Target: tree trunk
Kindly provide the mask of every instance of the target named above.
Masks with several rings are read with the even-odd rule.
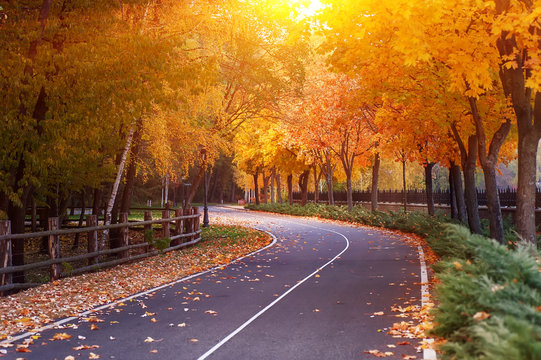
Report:
[[[347,197],[347,201],[348,211],[352,212],[353,208],[352,189],[352,175],[351,171],[346,171],[346,181]]]
[[[282,175],[278,174],[276,176],[276,184],[277,200],[279,204],[283,203],[282,195],[281,182],[281,176]]]
[[[25,232],[25,214],[27,195],[23,193],[21,197],[22,207],[16,205],[11,201],[9,202],[7,215],[11,223],[11,230],[12,234],[21,234]],[[16,239],[12,241],[12,265],[15,266],[24,265],[24,249],[25,239]],[[14,273],[12,278],[14,283],[25,283],[24,271]]]
[[[190,190],[186,198],[186,202],[185,204],[186,208],[190,208],[193,200],[197,192],[199,186],[203,180],[205,172],[205,166],[201,165],[197,175],[196,176],[192,182],[192,184],[190,188]]]
[[[102,196],[102,190],[101,188],[98,188],[94,189],[93,199],[92,210],[92,215],[95,215],[99,217],[100,213],[101,200]]]
[[[273,167],[270,180],[271,201],[271,203],[275,203],[276,202],[275,185],[276,170],[275,167]]]
[[[432,170],[435,164],[436,163],[428,162],[425,165],[425,186],[426,190],[428,214],[431,216],[435,216],[435,211],[433,191],[432,174]]]
[[[308,200],[308,183],[310,172],[310,170],[306,170],[299,176],[299,180],[298,183],[301,190],[301,206],[303,206],[307,204]]]
[[[476,133],[478,140],[478,148],[479,158],[483,171],[485,180],[487,199],[488,212],[490,217],[489,221],[490,225],[490,236],[501,243],[504,244],[503,229],[503,224],[496,180],[496,168],[498,161],[499,151],[504,142],[506,137],[510,130],[511,126],[510,120],[506,119],[492,137],[489,146],[487,146],[487,141],[482,120],[477,107],[477,103],[475,98],[469,97],[468,99],[476,128]]]
[[[462,177],[460,167],[452,162],[451,163],[451,169],[453,182],[453,186],[456,203],[456,206],[458,215],[458,219],[464,224],[468,224],[467,214],[462,183]]]
[[[402,160],[402,166],[403,194],[403,204],[404,212],[407,212],[407,193],[406,174],[406,160]]]
[[[75,214],[75,198],[70,194],[71,203],[69,215],[72,216],[76,215]]]
[[[497,47],[500,55],[514,61],[515,66],[509,67],[501,66],[499,73],[505,96],[511,99],[516,116],[518,133],[518,173],[516,219],[517,231],[520,237],[536,245],[535,205],[536,189],[536,171],[537,167],[536,156],[538,144],[541,134],[541,93],[525,86],[534,73],[527,65],[535,51],[530,51],[526,45],[521,52],[517,42],[517,38],[511,33],[507,31],[502,31],[497,41]],[[497,14],[505,14],[513,2],[503,0],[495,0]],[[526,12],[531,11],[534,4],[530,2],[522,2]]]
[[[498,241],[503,244],[504,242],[504,237],[503,224],[499,199],[499,197],[496,179],[496,170],[495,166],[484,166],[483,169],[486,189],[488,213],[489,213],[490,233],[490,237]]]
[[[287,177],[288,196],[288,201],[289,205],[293,205],[293,174],[289,174]]]
[[[449,182],[449,192],[450,198],[449,200],[450,204],[451,218],[454,219],[459,219],[457,207],[456,197],[455,192],[455,188],[453,176],[453,170],[452,172],[450,167],[449,170],[449,174],[448,178]]]
[[[235,201],[235,194],[237,185],[236,184],[233,178],[232,177],[231,184],[231,202],[234,203]]]
[[[268,202],[268,194],[269,182],[270,176],[266,176],[264,171],[262,172],[263,186],[262,190],[263,194],[263,201],[266,205]]]
[[[313,169],[314,185],[314,202],[316,205],[319,201],[319,185],[321,177],[321,171],[318,175],[317,165],[313,165]]]
[[[133,139],[134,131],[134,126],[132,125],[129,131],[125,147],[123,151],[120,163],[118,167],[117,174],[113,186],[106,210],[105,217],[104,225],[110,225],[111,221],[111,214],[116,198],[117,193],[124,170],[124,168],[128,153],[131,147],[131,143]],[[100,249],[104,249],[105,243],[109,235],[109,231],[107,228],[103,233],[102,239],[100,245]]]
[[[371,210],[374,211],[378,210],[378,202],[379,180],[379,173],[380,165],[381,161],[379,153],[376,153],[374,159],[372,170],[371,196]]]
[[[34,196],[32,196],[31,203],[32,210],[31,229],[32,232],[37,232],[37,205]]]
[[[518,158],[518,179],[517,190],[516,221],[517,231],[520,236],[531,243],[536,244],[536,238],[535,209],[536,203],[536,166],[537,168],[536,158],[538,143],[538,138],[532,134],[531,136],[525,135],[521,137],[519,131]]]
[[[475,177],[477,157],[477,136],[470,136],[468,140],[468,155],[464,162],[463,160],[464,184],[465,200],[470,230],[472,233],[481,234],[481,229],[478,207],[478,203],[477,192],[475,182]]]
[[[85,198],[85,190],[84,187],[81,191],[81,211],[78,222],[78,227],[80,228],[82,227],[85,216],[86,209]],[[76,233],[75,236],[74,243],[73,241],[72,249],[77,249],[79,245],[80,233]]]
[[[136,130],[134,134],[133,141],[133,145],[131,150],[129,166],[125,177],[125,182],[120,209],[120,213],[128,213],[130,207],[134,184],[137,167],[137,162],[139,158],[139,153],[141,145],[142,129],[142,121],[138,119]]]
[[[169,174],[167,173],[165,177],[165,181],[164,196],[164,207],[166,207],[168,203],[169,199],[169,187],[170,183],[169,178]]]
[[[253,176],[254,184],[254,188],[256,203],[256,205],[260,205],[259,189],[258,182],[259,169],[257,168],[255,173]]]

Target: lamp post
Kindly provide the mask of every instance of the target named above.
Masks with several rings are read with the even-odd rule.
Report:
[[[206,149],[202,149],[201,151],[202,159],[202,166],[204,166],[204,208],[203,227],[209,227],[208,207],[207,204],[207,174],[206,153]]]

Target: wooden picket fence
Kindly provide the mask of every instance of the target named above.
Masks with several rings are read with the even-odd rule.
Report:
[[[151,211],[144,211],[144,221],[128,222],[128,213],[120,213],[120,223],[109,225],[98,226],[98,220],[96,215],[87,215],[86,220],[86,226],[74,229],[59,229],[59,218],[55,217],[48,218],[48,231],[19,234],[11,234],[11,225],[9,220],[0,220],[0,295],[4,295],[9,291],[29,288],[41,285],[43,283],[18,283],[13,281],[15,274],[23,274],[28,271],[43,268],[49,268],[49,280],[53,281],[63,277],[79,274],[109,267],[124,263],[183,248],[195,244],[201,240],[200,215],[199,208],[195,208],[174,210],[174,217],[171,217],[171,210],[167,209],[162,210],[162,218],[153,220]],[[43,237],[47,237],[49,260],[42,261],[16,266],[12,266],[12,241],[34,238],[38,241]],[[80,255],[61,257],[59,235],[87,233],[87,252]],[[113,229],[119,229],[120,239],[120,247],[109,249],[101,249],[99,245],[98,232]],[[162,238],[167,238],[171,240],[168,248],[159,250],[153,246],[153,238],[148,237],[155,223],[161,225]],[[129,228],[142,226],[145,233],[145,242],[130,245]],[[63,271],[64,265],[86,260],[86,265],[76,268]],[[130,254],[130,250],[139,249],[137,254]],[[111,260],[111,255],[117,255]]]

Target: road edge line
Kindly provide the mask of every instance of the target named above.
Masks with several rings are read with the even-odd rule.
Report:
[[[421,245],[419,245],[418,248],[420,265],[421,269],[421,304],[423,308],[427,305],[427,301],[430,299],[430,295],[428,283],[428,275],[426,263],[423,249]],[[427,349],[423,349],[423,359],[428,360],[436,360],[437,358],[436,351],[432,348]],[[427,344],[433,345],[435,339],[427,338],[422,340]]]

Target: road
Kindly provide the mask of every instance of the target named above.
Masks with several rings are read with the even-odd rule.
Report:
[[[395,354],[388,359],[401,359],[405,356],[424,357],[413,348],[417,341],[411,340],[412,345],[395,345],[401,341],[386,334],[392,323],[402,321],[391,312],[392,305],[420,304],[420,268],[417,248],[407,244],[398,236],[377,230],[309,219],[243,211],[220,207],[211,207],[211,218],[243,220],[275,235],[275,243],[264,250],[224,267],[188,278],[169,286],[142,294],[85,317],[63,324],[61,329],[48,329],[28,348],[33,352],[15,353],[12,347],[3,358],[16,359],[64,359],[70,355],[77,359],[101,358],[108,359],[375,359],[374,355],[364,353],[369,350],[391,351]],[[72,335],[70,339],[49,341],[58,332]],[[76,350],[74,348],[94,345],[99,347]]]

